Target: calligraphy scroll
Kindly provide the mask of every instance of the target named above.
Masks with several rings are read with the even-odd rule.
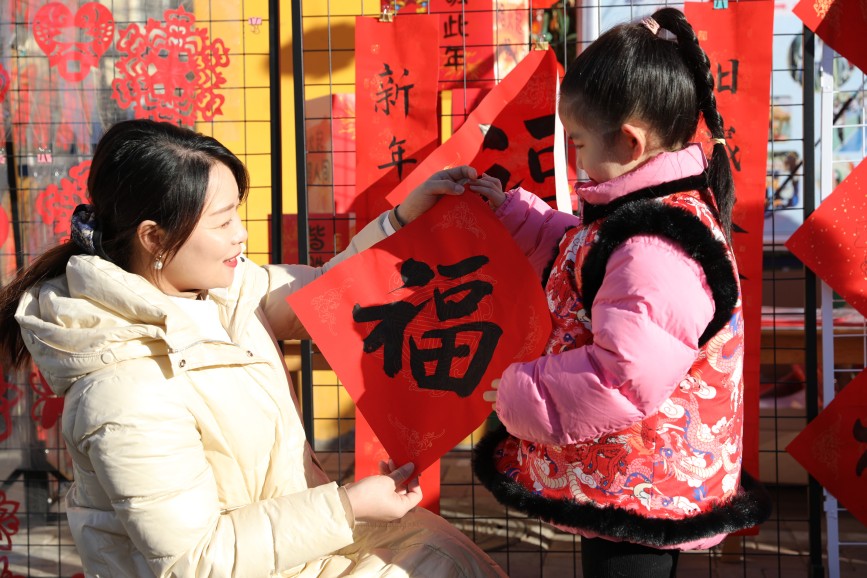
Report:
[[[466,0],[459,2],[452,0],[430,0],[430,10],[431,14],[440,14],[439,41],[439,71],[440,89],[491,87],[494,83],[494,0]]]
[[[500,180],[505,191],[520,185],[555,206],[554,145],[557,75],[560,67],[552,50],[531,52],[503,81],[490,91],[453,136],[424,160],[415,171],[387,196],[392,206],[397,204],[412,190],[432,173],[446,167],[467,164]]]
[[[401,15],[390,22],[381,22],[374,18],[360,16],[356,20],[356,160],[357,190],[361,192],[353,207],[360,228],[389,206],[385,201],[385,195],[410,175],[436,146],[439,138],[437,115],[437,69],[438,17],[427,15]]]
[[[864,192],[867,185],[867,163],[862,161],[819,206],[791,236],[786,243],[786,247],[845,300],[863,315],[867,316],[867,197]]]
[[[786,447],[786,451],[790,454],[825,488],[863,524],[867,524],[867,502],[864,498],[864,488],[867,483],[867,369],[848,383],[826,408]]]
[[[772,73],[773,2],[750,2],[730,3],[726,10],[715,10],[710,3],[686,2],[685,12],[710,60],[715,82],[715,94],[719,110],[724,120],[726,144],[730,158],[737,200],[734,208],[732,242],[740,275],[745,326],[744,385],[744,467],[754,475],[758,475],[758,454],[762,276],[762,252],[768,131],[770,102],[770,81]]]
[[[863,72],[867,72],[867,51],[864,47],[864,39],[867,35],[867,3],[863,0],[801,0],[793,9],[794,14],[811,30],[833,49]]]
[[[508,364],[538,357],[550,330],[550,317],[539,279],[510,236],[483,201],[475,195],[443,198],[434,208],[391,237],[334,267],[326,274],[287,299],[387,451],[398,465],[412,460],[420,472],[469,435],[491,413],[491,405],[481,397]]]

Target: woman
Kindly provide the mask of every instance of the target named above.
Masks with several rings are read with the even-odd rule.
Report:
[[[96,148],[87,185],[92,204],[79,206],[72,217],[72,240],[46,252],[0,292],[0,360],[6,368],[25,368],[31,357],[56,393],[65,397],[62,431],[74,464],[75,482],[66,500],[69,524],[88,576],[484,576],[504,575],[489,558],[443,519],[415,507],[422,497],[417,481],[408,483],[412,464],[341,487],[328,480],[307,444],[281,354],[274,340],[307,337],[284,298],[344,259],[386,237],[386,214],[361,230],[346,251],[319,269],[303,266],[258,266],[242,257],[247,234],[237,212],[247,193],[248,175],[241,161],[214,139],[170,124],[135,119],[112,126]]]

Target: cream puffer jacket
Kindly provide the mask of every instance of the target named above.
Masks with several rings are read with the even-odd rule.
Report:
[[[27,346],[41,372],[57,394],[66,396],[61,430],[74,463],[75,482],[66,499],[69,524],[88,577],[227,576],[235,577],[360,575],[365,576],[499,576],[490,559],[443,519],[418,508],[397,524],[354,524],[337,485],[327,479],[307,444],[286,370],[274,340],[308,337],[284,298],[344,259],[386,237],[378,218],[355,237],[349,249],[320,269],[303,266],[258,266],[249,261],[240,262],[229,291],[211,291],[232,344],[205,336],[171,299],[145,280],[93,255],[71,257],[65,275],[41,284],[23,296],[16,315]]]

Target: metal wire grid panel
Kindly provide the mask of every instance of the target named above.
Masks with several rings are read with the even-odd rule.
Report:
[[[829,46],[823,46],[820,71],[821,105],[820,173],[819,204],[833,193],[835,188],[867,155],[867,100],[865,94],[867,79],[863,73],[835,54]],[[827,407],[838,393],[867,366],[867,321],[823,282],[821,286],[822,304],[821,311],[823,328],[831,327],[832,331],[822,333],[822,406]],[[837,578],[854,569],[863,571],[867,563],[867,529],[850,515],[832,494],[826,490],[824,506],[826,519],[828,574],[830,578]],[[834,322],[842,318],[846,324]]]
[[[804,195],[814,190],[805,180],[812,160],[803,144],[817,94],[806,81],[803,24],[790,12],[795,0],[776,2],[765,226],[763,335],[760,434],[761,479],[769,486],[775,501],[775,513],[756,535],[732,537],[713,551],[687,553],[680,558],[681,575],[736,576],[803,576],[824,572],[821,509],[810,489],[806,472],[785,452],[785,447],[807,423],[807,395],[817,395],[818,378],[805,375],[805,360],[809,359],[808,343],[817,337],[816,328],[805,323],[805,304],[813,281],[800,263],[785,250],[783,243],[804,219]],[[334,231],[352,217],[337,209],[335,199],[340,196],[339,163],[352,161],[351,151],[342,150],[327,139],[309,136],[318,122],[331,126],[346,121],[347,109],[339,103],[340,95],[354,93],[354,77],[346,71],[352,69],[354,17],[361,15],[373,17],[381,12],[381,3],[369,0],[336,3],[308,1],[302,4],[304,72],[302,101],[307,105],[307,203],[321,205],[315,218],[329,223],[327,231]],[[501,506],[474,480],[469,463],[473,436],[442,458],[440,512],[488,552],[514,577],[580,576],[580,540]],[[567,1],[540,10],[527,1],[527,44],[547,40],[566,66],[582,48],[610,26],[649,14],[662,5],[682,7],[682,3],[635,0]],[[335,375],[325,370],[323,359],[312,356],[312,383],[304,383],[304,391],[314,400],[312,421],[314,447],[338,482],[350,481],[354,474],[354,410]],[[841,554],[826,557],[831,563],[843,556],[842,575],[857,575],[864,567],[866,556],[848,553],[845,544],[861,530],[849,524],[840,531]],[[793,344],[777,321],[794,317],[801,322],[800,336]],[[391,2],[391,10],[423,10],[425,3]],[[828,547],[833,547],[831,530],[827,533]],[[325,251],[319,258],[326,258],[333,252]],[[444,105],[443,122],[449,116]],[[332,232],[335,245],[340,236]]]

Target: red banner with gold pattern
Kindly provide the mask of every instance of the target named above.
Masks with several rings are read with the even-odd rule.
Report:
[[[867,162],[862,161],[834,190],[790,237],[785,246],[848,303],[863,315],[867,316],[867,196],[865,192],[867,185]]]
[[[439,132],[437,117],[438,95],[437,71],[438,17],[429,15],[401,15],[390,22],[381,22],[374,18],[360,16],[356,20],[356,170],[357,188],[361,196],[355,206],[360,228],[382,211],[391,207],[385,201],[385,195],[409,176],[438,144]]]
[[[487,205],[476,195],[443,198],[434,208],[387,239],[335,266],[326,274],[287,299],[387,451],[397,464],[413,461],[419,473],[472,433],[491,412],[491,404],[483,400],[483,393],[510,363],[538,357],[551,330],[547,304],[539,279],[514,241]]]
[[[772,69],[773,1],[731,2],[727,9],[716,10],[710,2],[686,2],[685,14],[695,30],[701,45],[710,59],[718,108],[724,120],[726,144],[729,153],[737,198],[733,218],[733,244],[741,281],[745,331],[744,381],[745,386],[744,447],[744,466],[753,476],[758,474],[758,453],[762,279],[762,254],[768,129],[770,102],[770,82]]]
[[[793,9],[794,14],[811,30],[828,45],[862,71],[867,73],[867,50],[863,41],[867,35],[867,3],[863,0],[802,0]]]
[[[863,524],[867,524],[867,502],[864,498],[864,487],[867,480],[867,369],[848,383],[826,408],[785,448],[807,471]]]

